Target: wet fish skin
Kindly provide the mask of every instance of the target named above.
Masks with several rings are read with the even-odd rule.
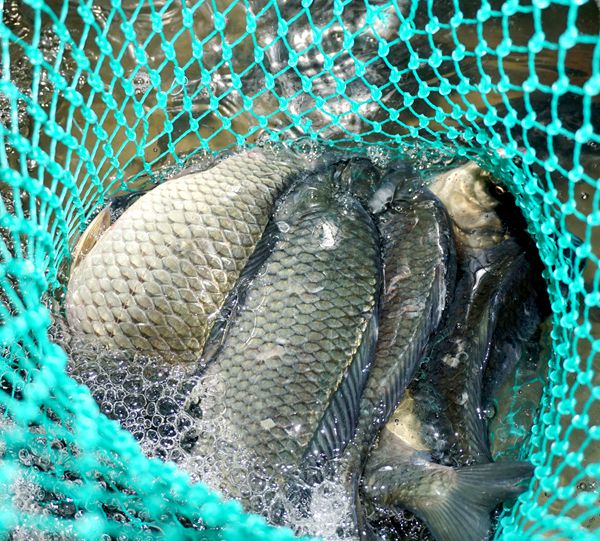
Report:
[[[396,198],[390,211],[381,216],[378,224],[383,239],[384,251],[384,274],[385,284],[378,342],[375,357],[361,403],[361,426],[370,433],[371,442],[395,408],[421,361],[429,338],[440,322],[454,284],[456,265],[454,246],[449,218],[444,208],[433,194],[426,189],[413,196]]]
[[[431,436],[430,447],[435,450],[435,439],[444,442],[438,449],[440,460],[448,464],[460,466],[468,464],[490,462],[491,458],[482,403],[483,374],[491,352],[493,337],[500,314],[509,297],[525,290],[529,275],[529,268],[524,254],[514,241],[508,239],[492,249],[475,251],[461,261],[461,276],[444,328],[440,330],[421,374],[414,383],[415,399],[423,404],[422,413],[428,424],[436,429]]]
[[[539,359],[541,344],[540,324],[552,314],[543,276],[544,265],[540,259],[534,242],[527,232],[528,226],[525,218],[518,208],[514,196],[501,187],[493,191],[499,202],[495,210],[507,228],[507,232],[523,249],[526,254],[527,262],[523,272],[529,275],[518,283],[519,290],[513,295],[509,295],[501,311],[493,339],[492,350],[484,375],[484,385],[482,393],[484,409],[488,410],[495,399],[495,395],[508,379],[513,377],[517,364],[526,358]],[[574,250],[566,249],[563,256],[571,259],[573,266],[577,266]],[[582,242],[577,237],[573,236],[574,249]]]
[[[380,189],[382,180],[379,170],[373,164],[369,159],[355,157],[348,161],[348,165],[339,171],[340,177],[339,182],[341,187],[354,195],[354,196],[366,209],[370,210],[370,202],[376,192]]]
[[[379,238],[371,218],[356,199],[337,187],[338,176],[334,168],[296,185],[279,204],[268,230],[275,238],[270,240],[263,259],[255,261],[244,272],[253,276],[234,307],[223,336],[203,375],[218,399],[199,402],[203,420],[224,416],[227,432],[240,453],[253,456],[251,470],[263,470],[267,483],[275,483],[282,489],[300,471],[301,476],[320,463],[340,453],[353,435],[359,398],[377,337],[377,315],[381,284],[381,268]],[[230,496],[244,498],[239,489],[248,471],[237,471],[230,462],[218,465],[222,470],[220,489]],[[244,499],[253,511],[263,512],[258,503]],[[209,452],[200,441],[197,453]]]
[[[390,209],[380,217],[378,226],[383,239],[384,257],[384,278],[385,282],[377,348],[360,404],[360,414],[356,436],[345,454],[345,482],[354,499],[356,527],[360,536],[370,538],[370,533],[359,496],[360,475],[380,430],[396,407],[423,358],[428,340],[438,325],[448,300],[448,292],[453,288],[456,266],[451,228],[446,211],[436,198],[429,191],[425,190],[415,196],[399,192]]]
[[[66,300],[66,314],[71,327],[109,348],[152,355],[171,361],[188,362],[198,359],[209,330],[227,294],[235,282],[261,236],[269,218],[274,201],[291,179],[310,165],[306,160],[293,153],[273,153],[254,150],[222,161],[209,170],[172,179],[152,190],[134,202],[101,237],[72,274]]]
[[[455,468],[434,462],[433,457],[440,458],[453,454],[457,463],[465,457],[454,440],[453,417],[446,414],[444,397],[451,401],[453,396],[462,396],[468,371],[463,371],[463,389],[457,388],[457,380],[451,390],[444,387],[444,377],[437,376],[436,385],[429,379],[423,378],[423,383],[412,383],[405,392],[400,404],[381,433],[378,445],[371,453],[364,469],[362,486],[363,504],[367,507],[374,505],[392,511],[397,508],[408,509],[424,521],[438,541],[483,541],[490,527],[490,513],[497,503],[514,497],[526,489],[523,485],[531,476],[532,467],[525,463],[495,463]],[[486,322],[481,309],[490,304],[497,315],[500,299],[496,303],[489,297],[494,291],[494,280],[485,280],[486,288],[480,288],[480,301],[473,303],[474,287],[483,277],[474,273],[486,266],[484,254],[492,255],[505,235],[503,224],[495,212],[497,202],[489,193],[491,179],[472,163],[436,177],[430,188],[442,200],[454,222],[453,229],[457,239],[457,252],[462,268],[459,272],[460,281],[442,328],[436,331],[433,355],[439,357],[444,351],[444,339],[461,334],[475,338],[475,342],[485,345],[482,359],[487,355],[487,338],[477,339],[478,322],[476,313]],[[423,372],[428,376],[435,374],[438,364],[429,366],[430,358]],[[377,539],[377,533],[366,527],[367,539]],[[477,433],[485,440],[485,427],[477,425]],[[488,455],[487,447],[483,441],[481,454]],[[519,250],[513,243],[512,248],[517,259]],[[481,369],[470,376],[481,378]],[[514,303],[519,306],[522,297]]]
[[[508,296],[499,317],[492,341],[492,346],[483,379],[482,398],[482,405],[484,409],[488,409],[499,390],[514,373],[516,366],[526,353],[534,358],[539,358],[541,348],[539,330],[542,320],[543,307],[541,305],[544,301],[533,286],[530,266],[528,262],[522,268],[525,277],[516,285],[520,290]]]
[[[391,508],[399,507],[410,511],[425,521],[436,541],[483,541],[487,539],[491,525],[490,512],[501,502],[514,499],[525,490],[524,482],[530,478],[534,467],[524,462],[492,463],[453,468],[433,462],[421,443],[417,443],[420,437],[418,424],[410,420],[404,425],[407,430],[402,436],[392,432],[394,418],[383,430],[377,447],[371,455],[364,472],[363,493],[371,502]],[[409,394],[404,399],[411,399]]]

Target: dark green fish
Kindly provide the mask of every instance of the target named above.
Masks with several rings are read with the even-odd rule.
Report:
[[[490,514],[494,506],[523,492],[522,483],[531,477],[532,466],[522,462],[491,463],[485,421],[482,414],[481,395],[483,373],[491,348],[491,341],[499,315],[512,294],[523,301],[525,286],[528,282],[528,269],[524,255],[512,240],[486,250],[464,251],[457,288],[442,329],[438,333],[422,372],[409,388],[393,417],[382,432],[378,447],[370,456],[363,476],[363,492],[376,506],[407,509],[425,521],[437,541],[481,541],[486,538],[491,525]]]
[[[447,303],[449,290],[453,288],[456,269],[454,249],[449,219],[443,206],[429,191],[423,190],[415,196],[397,197],[390,210],[380,218],[379,225],[384,247],[384,277],[385,283],[379,337],[375,357],[361,402],[360,426],[371,443],[396,407],[406,387],[412,380],[415,370],[423,359],[423,354],[432,333],[438,326]],[[368,452],[368,446],[363,446],[362,453]]]
[[[519,283],[522,290],[508,296],[501,311],[494,335],[487,365],[484,373],[482,393],[482,407],[487,410],[498,391],[514,373],[516,366],[525,355],[530,355],[534,358],[538,358],[540,348],[539,329],[542,322],[542,310],[538,293],[535,288],[531,286],[531,271],[527,262],[522,268],[523,276]]]
[[[425,190],[414,196],[398,194],[391,207],[380,219],[379,225],[384,247],[384,270],[385,284],[379,334],[375,357],[361,401],[359,423],[356,436],[346,455],[346,481],[355,499],[355,521],[361,535],[365,535],[365,518],[362,514],[357,488],[360,474],[378,433],[393,412],[422,360],[427,343],[440,321],[447,302],[448,292],[453,286],[455,271],[454,249],[449,219],[443,207],[431,193]],[[394,182],[400,186],[401,179]]]
[[[379,238],[375,225],[360,203],[339,184],[346,184],[341,167],[330,167],[295,185],[279,204],[267,232],[241,277],[241,286],[234,292],[226,325],[213,334],[205,351],[207,366],[195,398],[204,423],[219,424],[232,451],[225,460],[214,465],[223,491],[229,496],[240,498],[251,510],[266,513],[262,503],[251,498],[254,487],[268,485],[277,493],[312,475],[312,467],[339,454],[353,437],[358,415],[358,406],[377,338],[378,306],[382,281]],[[196,453],[213,454],[213,444],[200,438]]]
[[[465,251],[461,264],[461,274],[444,328],[440,330],[422,374],[415,383],[415,399],[424,405],[422,409],[426,422],[432,426],[437,436],[432,434],[432,447],[437,444],[440,462],[458,466],[469,464],[490,462],[491,458],[482,403],[483,374],[492,351],[492,338],[496,330],[498,320],[505,307],[515,303],[523,303],[528,291],[530,271],[525,255],[514,241],[507,240],[494,247],[485,250]]]

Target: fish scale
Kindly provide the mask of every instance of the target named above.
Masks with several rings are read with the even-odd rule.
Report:
[[[525,293],[528,288],[527,268],[520,261],[519,249],[512,241],[504,240],[503,224],[494,209],[499,203],[489,195],[490,180],[475,164],[468,164],[439,176],[431,187],[448,211],[457,242],[457,283],[451,286],[452,294],[440,325],[431,336],[424,363],[417,376],[402,395],[400,404],[385,426],[367,460],[361,482],[362,502],[371,513],[364,529],[367,534],[371,533],[371,519],[385,509],[384,524],[393,516],[394,532],[419,531],[406,511],[413,513],[425,522],[434,538],[439,541],[481,541],[489,538],[492,510],[501,502],[511,500],[525,490],[524,483],[531,477],[532,465],[520,462],[495,463],[461,467],[438,464],[434,459],[459,456],[464,465],[465,451],[476,450],[480,455],[488,455],[487,449],[479,452],[485,426],[476,426],[468,419],[477,418],[481,405],[481,369],[487,358],[491,332],[499,313],[512,309],[506,319],[509,329],[523,323],[513,315],[521,305],[524,292],[513,286],[522,280]],[[385,320],[394,321],[384,306],[377,353],[394,352],[405,346],[405,339],[386,333],[390,326]],[[381,356],[376,355],[374,366],[378,365]],[[475,428],[482,436],[472,436]],[[372,525],[379,528],[376,520]]]
[[[282,470],[289,468],[299,471],[308,452],[316,449],[326,454],[318,435],[332,415],[331,405],[344,386],[351,366],[366,362],[375,341],[376,316],[381,278],[379,243],[377,231],[370,217],[356,200],[333,194],[328,180],[322,180],[323,185],[315,184],[318,195],[307,192],[314,204],[308,212],[289,212],[298,202],[296,197],[286,197],[274,217],[275,243],[248,286],[242,301],[231,315],[222,346],[208,365],[205,375],[216,399],[201,401],[203,423],[224,416],[228,435],[242,453],[249,452],[254,458],[253,472],[257,467],[269,473],[269,479],[282,482]],[[246,475],[228,464],[217,465],[224,486],[219,487],[231,496],[240,497],[238,486],[244,485],[235,475]],[[341,449],[346,444],[353,427],[350,419],[348,425],[332,436]],[[322,227],[324,223],[336,225],[335,242],[332,246]],[[278,228],[284,210],[286,217],[284,231]],[[197,453],[211,452],[199,446]],[[358,381],[353,387],[362,388]]]
[[[427,340],[438,325],[447,302],[447,291],[454,279],[455,265],[449,219],[444,208],[431,193],[424,191],[415,198],[395,203],[395,208],[382,217],[379,225],[384,245],[385,285],[379,338],[374,360],[362,400],[360,426],[365,428],[364,436],[372,442],[373,436],[391,415],[423,357]],[[371,446],[366,445],[361,452],[366,453]]]
[[[214,319],[261,236],[269,218],[274,201],[293,176],[309,166],[308,160],[294,154],[253,151],[223,160],[211,169],[171,179],[136,200],[101,237],[80,264],[72,270],[66,301],[66,310],[69,323],[73,329],[106,346],[158,356],[171,361],[193,361],[198,359]]]

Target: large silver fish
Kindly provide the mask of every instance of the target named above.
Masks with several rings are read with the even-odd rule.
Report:
[[[317,164],[290,152],[266,152],[255,150],[225,159],[209,170],[173,178],[145,194],[129,207],[115,223],[102,233],[89,252],[71,273],[66,300],[66,313],[71,328],[110,348],[158,356],[171,361],[194,361],[199,357],[208,334],[226,296],[234,285],[261,236],[269,219],[275,199],[298,173]],[[106,213],[98,221],[106,220]]]
[[[208,364],[197,392],[203,423],[220,424],[226,441],[235,451],[216,466],[222,490],[230,496],[242,498],[251,510],[267,513],[261,502],[254,501],[244,490],[249,475],[261,477],[261,483],[283,489],[297,477],[308,479],[319,461],[337,456],[352,438],[358,415],[358,405],[377,337],[377,314],[382,280],[379,239],[375,225],[360,203],[339,185],[345,183],[344,175],[334,166],[295,185],[279,204],[266,234],[244,272],[225,328],[217,337],[217,346],[208,341],[206,360]],[[196,453],[211,455],[213,442],[200,439]],[[239,469],[234,456],[246,456],[247,460]]]

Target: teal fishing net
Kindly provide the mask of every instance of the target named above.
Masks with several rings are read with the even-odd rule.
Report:
[[[245,514],[236,502],[225,502],[171,464],[145,457],[134,438],[100,413],[88,390],[66,375],[66,353],[48,337],[52,308],[60,303],[73,246],[92,215],[111,196],[160,180],[169,170],[198,161],[221,149],[272,141],[299,141],[308,146],[316,140],[366,153],[376,161],[405,155],[432,164],[457,156],[472,159],[499,178],[515,197],[540,252],[553,314],[547,372],[533,378],[544,391],[531,416],[534,425],[516,454],[536,465],[530,489],[503,515],[496,536],[505,540],[598,539],[600,522],[600,275],[598,271],[600,219],[600,46],[598,4],[583,0],[439,0],[391,2],[229,0],[2,0],[0,102],[0,412],[0,535],[4,538],[206,538],[218,530],[225,539],[289,539],[292,531],[269,527],[262,518]]]

